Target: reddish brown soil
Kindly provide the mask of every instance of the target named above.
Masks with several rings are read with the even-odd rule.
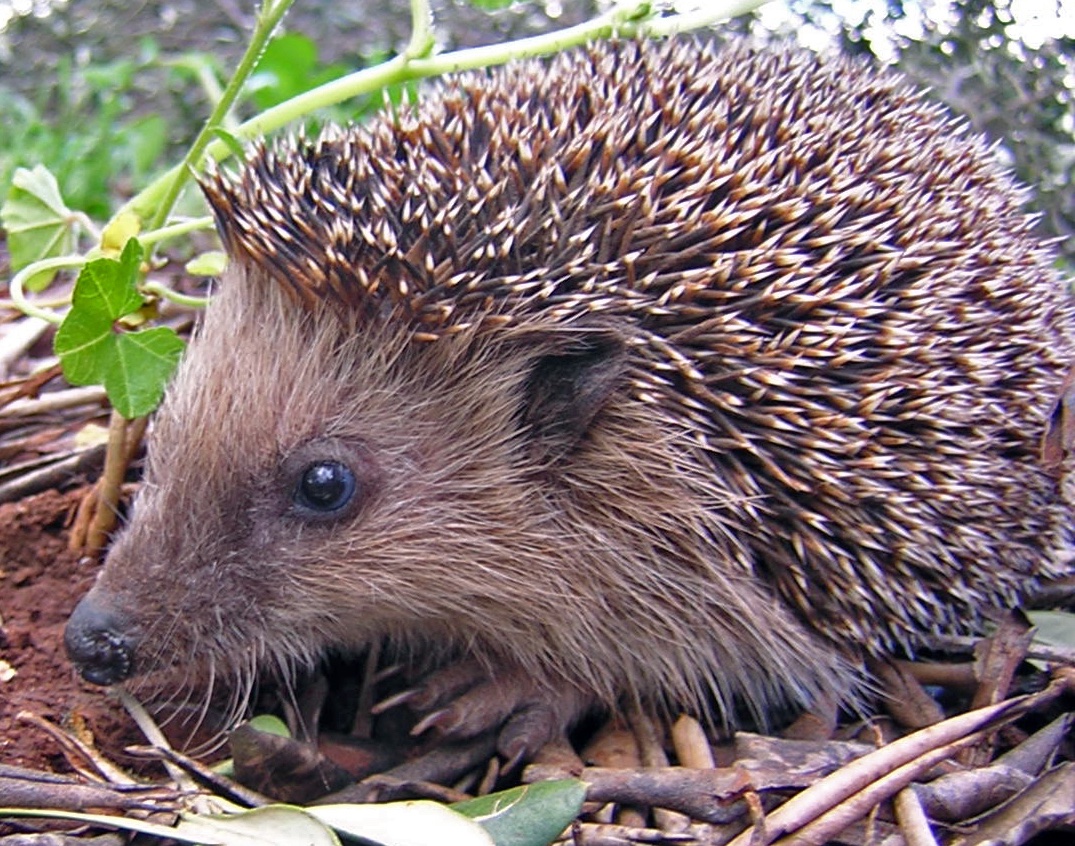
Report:
[[[97,567],[79,563],[76,555],[67,549],[66,525],[84,490],[63,493],[53,490],[0,506],[0,763],[49,770],[65,768],[58,746],[44,731],[17,716],[25,711],[64,726],[83,725],[92,732],[98,745],[112,754],[138,739],[122,709],[101,690],[78,680],[66,658],[63,645],[63,628],[70,611],[92,582]]]

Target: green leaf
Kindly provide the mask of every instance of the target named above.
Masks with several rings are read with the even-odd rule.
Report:
[[[285,738],[290,738],[291,734],[286,724],[283,720],[276,716],[271,714],[260,714],[251,718],[248,723],[252,728],[265,733]]]
[[[1027,612],[1027,617],[1035,627],[1034,642],[1065,649],[1075,649],[1075,614],[1062,611],[1048,611],[1040,610]],[[1048,668],[1048,662],[1032,658],[1028,661],[1039,670],[1045,672]]]
[[[233,134],[222,127],[216,126],[211,131],[213,135],[227,146],[232,154],[240,161],[244,161],[247,155],[247,151],[242,142]]]
[[[283,805],[275,805],[239,813],[220,815],[207,815],[181,814],[177,825],[170,826],[127,817],[41,809],[0,808],[0,817],[24,816],[71,820],[104,827],[146,834],[159,839],[194,844],[218,844],[222,846],[293,846],[297,844],[312,846],[340,846],[340,841],[333,832],[300,808]]]
[[[342,76],[352,68],[339,64],[323,65],[319,62],[317,43],[307,36],[297,33],[287,33],[275,37],[271,40],[260,58],[255,71],[247,81],[246,91],[260,111],[267,109],[330,80]]]
[[[385,846],[428,846],[433,843],[442,846],[497,846],[482,826],[445,806],[428,800],[365,805],[344,804],[312,806],[304,809],[311,815],[342,834]]]
[[[269,714],[258,714],[246,722],[249,726],[260,732],[285,738],[290,738],[291,734],[286,724],[279,717]],[[234,759],[228,758],[212,766],[214,772],[229,778],[235,778],[235,768]]]
[[[98,313],[80,311],[72,308],[57,331],[54,341],[54,351],[59,357],[67,381],[73,385],[103,384],[103,361],[107,359],[109,339],[112,329],[111,320],[103,324]]]
[[[103,383],[109,398],[116,410],[128,420],[148,414],[159,405],[167,383],[175,369],[184,349],[184,343],[170,327],[156,327],[135,332],[121,333],[113,336],[114,346],[104,374]]]
[[[556,840],[563,831],[581,812],[586,790],[585,784],[577,780],[568,779],[535,783],[451,805],[453,809],[478,822],[493,838],[497,846],[546,846]]]
[[[116,320],[139,309],[144,303],[135,286],[142,251],[137,239],[130,239],[119,260],[104,257],[86,263],[78,277],[72,297],[72,307],[55,335],[54,350],[60,359],[66,379],[73,385],[103,384]]]
[[[0,211],[0,221],[7,233],[12,268],[17,271],[35,261],[65,255],[72,251],[77,220],[76,215],[65,205],[56,179],[46,167],[37,164],[31,171],[20,167],[14,172],[10,189]],[[37,291],[47,287],[55,272],[46,272],[34,276],[27,285],[30,290]]]
[[[93,314],[110,323],[136,311],[145,303],[136,288],[139,268],[143,255],[143,251],[137,239],[129,239],[126,244],[119,259],[102,258],[87,262],[77,280],[72,300],[73,307],[87,314]]]
[[[181,355],[184,343],[171,328],[159,327],[133,332],[123,331],[116,321],[139,310],[145,302],[136,287],[143,251],[136,238],[127,242],[119,260],[101,258],[87,263],[76,281],[71,309],[56,333],[54,347],[68,381],[74,385],[103,384],[115,410],[128,419],[147,414],[156,407]]]
[[[0,809],[0,816],[36,816],[76,820],[192,843],[232,846],[288,846],[299,843],[315,846],[339,846],[339,840],[331,829],[377,846],[547,846],[580,813],[586,786],[575,779],[534,784],[450,806],[424,800],[373,805],[319,805],[303,808],[278,804],[245,812],[216,815],[181,814],[175,827],[120,817],[34,809]]]

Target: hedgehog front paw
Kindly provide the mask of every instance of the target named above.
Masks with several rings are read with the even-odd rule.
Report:
[[[530,758],[545,745],[560,735],[593,705],[592,698],[575,688],[551,689],[535,681],[532,675],[520,669],[509,669],[492,676],[476,661],[463,661],[432,672],[414,687],[379,704],[377,711],[405,703],[419,718],[411,733],[417,735],[433,730],[448,738],[467,738],[490,732],[497,732],[497,750],[509,768],[521,761]]]

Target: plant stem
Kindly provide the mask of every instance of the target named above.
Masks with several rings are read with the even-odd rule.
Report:
[[[138,238],[143,246],[148,246],[196,231],[212,229],[214,219],[210,216],[203,216],[179,222],[139,234]]]
[[[194,308],[204,308],[209,302],[210,298],[183,294],[173,290],[159,282],[146,282],[139,287],[143,293],[151,294],[181,305]]]
[[[165,188],[148,227],[157,230],[163,226],[183,187],[200,163],[216,129],[225,122],[226,117],[260,58],[275,28],[294,0],[278,0],[274,3],[266,0],[259,12],[250,41],[236,70],[232,75],[212,111],[180,165],[170,170],[163,179]],[[135,202],[144,196],[144,192],[120,209],[120,213],[127,210],[141,212],[138,217],[144,217],[145,205]]]
[[[411,36],[405,54],[409,60],[420,59],[430,56],[435,46],[435,40],[432,13],[428,0],[411,0]]]
[[[117,508],[119,500],[119,490],[126,468],[124,447],[127,442],[128,421],[113,408],[110,419],[105,464],[101,477],[95,487],[96,497],[94,513],[88,533],[85,552],[96,559],[106,545],[108,534],[115,525],[117,518]]]
[[[12,303],[26,315],[36,317],[57,325],[62,322],[63,316],[50,309],[44,308],[31,302],[26,297],[24,289],[25,282],[42,271],[79,268],[85,264],[88,259],[85,255],[68,255],[34,262],[23,268],[10,279],[9,286],[9,293]]]

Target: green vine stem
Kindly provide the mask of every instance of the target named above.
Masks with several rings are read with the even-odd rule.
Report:
[[[40,272],[81,268],[88,260],[88,255],[67,255],[37,261],[23,268],[12,277],[9,283],[9,294],[12,304],[24,314],[42,319],[57,325],[62,322],[64,316],[47,307],[51,305],[60,305],[67,301],[44,303],[35,303],[27,299],[24,288],[27,281]]]
[[[197,231],[210,229],[213,225],[213,218],[209,215],[178,222],[139,234],[138,237],[143,246],[148,246]]]
[[[431,54],[435,46],[435,38],[433,28],[433,16],[428,0],[411,0],[410,4],[411,14],[411,35],[408,46],[405,51],[405,55],[411,60],[426,58]]]
[[[275,29],[292,4],[294,0],[265,0],[258,14],[250,41],[235,72],[231,77],[211,113],[178,167],[169,172],[173,176],[166,184],[166,188],[153,216],[149,228],[158,229],[163,226],[190,174],[199,165],[216,128],[223,125],[227,116],[261,57]]]
[[[201,308],[207,305],[210,298],[191,295],[182,294],[158,282],[150,281],[141,285],[140,290],[144,293],[153,295],[180,305],[195,308]]]

